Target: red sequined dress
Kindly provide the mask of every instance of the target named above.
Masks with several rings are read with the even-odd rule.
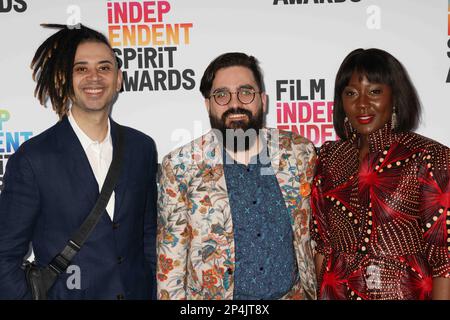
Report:
[[[319,299],[431,299],[432,277],[450,277],[450,149],[432,140],[414,133],[393,133],[389,123],[369,136],[369,155],[359,164],[359,152],[356,145],[357,135],[346,141],[328,142],[322,146],[318,161],[317,172],[312,190],[312,204],[311,235],[317,251],[325,256],[319,279]]]

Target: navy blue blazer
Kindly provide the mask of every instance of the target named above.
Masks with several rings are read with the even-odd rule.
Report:
[[[55,255],[59,253],[93,208],[99,194],[97,183],[84,150],[68,120],[65,116],[61,121],[44,132],[26,142],[9,158],[4,179],[4,189],[0,196],[0,299],[17,299],[30,298],[21,264],[29,249],[29,242],[32,241],[36,262],[41,266],[47,265]],[[115,189],[115,199],[114,222],[105,212],[87,241],[71,263],[79,268],[79,287],[75,278],[77,271],[72,267],[69,273],[62,273],[49,293],[49,299],[150,299],[156,296],[155,266],[156,262],[156,211],[157,189],[156,185],[157,163],[156,145],[150,137],[136,130],[125,127],[123,167]],[[117,124],[111,120],[112,146],[116,145]]]

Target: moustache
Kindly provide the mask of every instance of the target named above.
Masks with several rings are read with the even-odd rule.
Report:
[[[247,116],[250,120],[252,117],[252,113],[248,110],[238,107],[239,108],[231,109],[230,109],[223,113],[221,119],[222,117],[222,121],[225,121],[228,116],[235,114],[242,114],[247,115]]]

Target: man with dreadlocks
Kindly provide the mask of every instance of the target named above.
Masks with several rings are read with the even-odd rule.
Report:
[[[61,119],[58,123],[44,132],[24,143],[9,160],[4,178],[4,190],[0,197],[0,299],[32,298],[21,265],[31,242],[37,265],[44,268],[58,255],[89,214],[98,197],[117,146],[119,125],[110,118],[111,107],[122,85],[122,74],[113,50],[103,34],[81,25],[77,28],[60,25],[43,25],[60,30],[47,39],[38,49],[32,62],[33,76],[37,82],[35,94],[43,105],[48,99]],[[156,190],[157,155],[154,141],[143,133],[123,126],[123,155],[119,175],[112,195],[98,223],[71,263],[73,267],[61,273],[48,293],[48,299],[149,299],[155,296],[155,288]]]

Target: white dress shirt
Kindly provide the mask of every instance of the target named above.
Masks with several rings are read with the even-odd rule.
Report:
[[[108,118],[108,129],[106,137],[102,142],[94,141],[87,136],[78,125],[75,120],[70,111],[68,113],[68,119],[80,142],[85,152],[95,177],[99,187],[99,192],[100,192],[106,177],[112,158],[113,148],[110,130],[110,121]],[[108,214],[112,221],[114,216],[115,195],[114,190],[106,208]]]

